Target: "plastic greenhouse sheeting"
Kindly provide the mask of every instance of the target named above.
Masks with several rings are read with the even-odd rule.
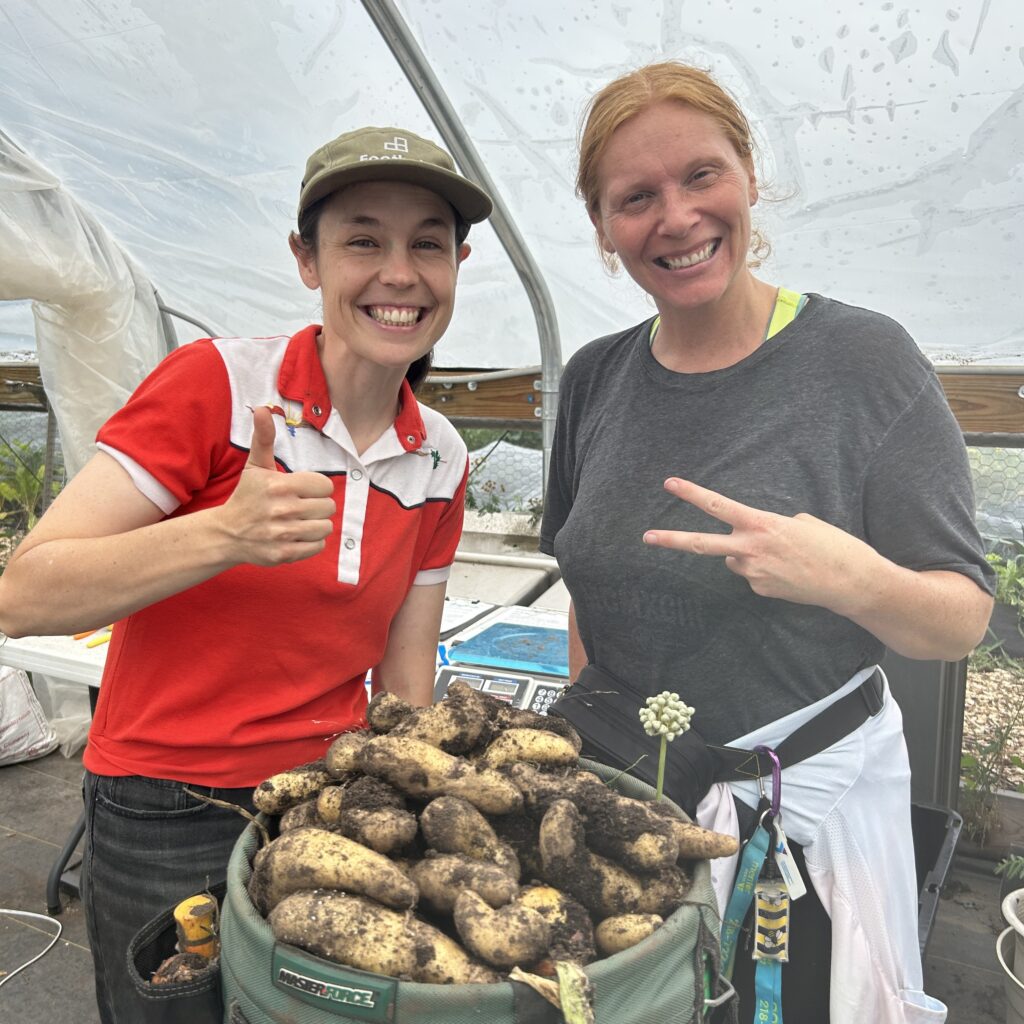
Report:
[[[575,131],[587,96],[620,72],[652,60],[680,58],[711,68],[749,111],[762,150],[761,177],[774,197],[754,210],[775,251],[762,273],[770,281],[878,308],[901,321],[934,360],[1008,364],[1024,357],[1024,319],[1016,302],[1018,254],[1024,237],[1024,9],[1014,0],[982,0],[911,7],[883,0],[854,5],[801,0],[746,4],[733,0],[473,0],[402,0],[397,5],[474,143],[544,277],[556,309],[563,358],[590,339],[649,316],[652,306],[628,280],[610,279],[598,258],[588,218],[573,191]],[[129,279],[138,267],[168,303],[225,334],[268,334],[289,330],[318,317],[316,298],[299,283],[286,243],[305,157],[319,142],[360,124],[397,124],[438,138],[421,102],[359,0],[178,0],[5,0],[0,6],[4,73],[0,82],[0,129],[61,184],[124,249]],[[529,301],[495,233],[487,226],[472,231],[473,255],[463,268],[455,320],[436,357],[441,366],[524,366],[538,363],[537,331]],[[0,340],[33,334],[24,303],[0,305]],[[154,358],[150,336],[127,359],[129,378]],[[24,253],[5,239],[0,255],[0,279],[7,277]],[[10,194],[0,191],[0,216],[11,217]]]

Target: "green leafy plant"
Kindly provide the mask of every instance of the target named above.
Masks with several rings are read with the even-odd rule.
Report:
[[[1002,875],[1011,880],[1024,879],[1024,855],[1020,854],[1010,854],[998,863],[994,870],[997,875]]]
[[[43,494],[46,466],[45,448],[28,442],[4,441],[6,449],[0,451],[0,519],[6,528],[19,532],[32,529],[41,514],[43,506]],[[51,500],[59,492],[60,484],[55,478],[52,487]]]
[[[653,737],[660,737],[659,759],[655,799],[661,801],[663,790],[665,765],[667,756],[667,744],[690,728],[690,722],[695,709],[685,704],[676,693],[665,691],[647,699],[644,707],[640,709],[639,716],[646,734]]]
[[[500,513],[503,509],[504,486],[492,480],[486,480],[481,483],[467,488],[466,497],[466,507],[471,510],[486,514]]]
[[[1008,554],[992,552],[985,557],[996,572],[996,588],[995,597],[997,601],[1024,610],[1024,543],[1013,541],[1007,542]]]

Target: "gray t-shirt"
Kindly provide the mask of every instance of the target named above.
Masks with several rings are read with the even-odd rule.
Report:
[[[724,743],[829,694],[884,653],[883,643],[853,622],[824,609],[756,595],[745,580],[726,569],[723,559],[646,546],[641,537],[650,528],[726,533],[730,528],[663,490],[664,479],[677,475],[756,508],[791,516],[805,511],[862,539],[892,561],[912,569],[960,571],[991,592],[992,577],[974,521],[973,491],[963,438],[930,363],[899,324],[879,314],[813,294],[796,320],[742,361],[725,369],[696,374],[674,373],[657,362],[649,348],[650,321],[587,345],[572,357],[563,374],[540,547],[558,558],[589,661],[654,693],[671,688],[697,709],[693,725],[709,742]]]

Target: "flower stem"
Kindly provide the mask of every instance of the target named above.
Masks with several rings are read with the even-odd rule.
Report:
[[[662,798],[665,768],[667,752],[667,739],[665,735],[662,735],[660,745],[656,792],[656,801],[660,801]]]

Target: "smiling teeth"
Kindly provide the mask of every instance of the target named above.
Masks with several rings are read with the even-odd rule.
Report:
[[[664,257],[659,261],[669,269],[674,270],[693,266],[708,260],[713,255],[717,248],[717,241],[713,241],[691,254],[677,257]]]
[[[408,326],[417,322],[420,316],[420,311],[418,307],[389,307],[371,306],[366,308],[370,316],[379,323],[394,326]]]

